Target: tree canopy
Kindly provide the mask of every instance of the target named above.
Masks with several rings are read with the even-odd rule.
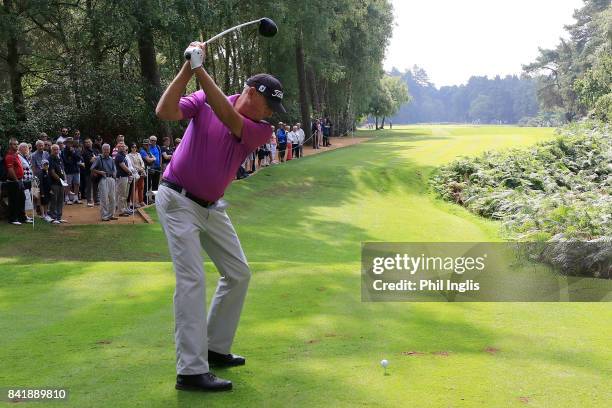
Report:
[[[33,139],[40,131],[55,132],[61,126],[77,127],[86,135],[100,134],[106,137],[122,133],[133,139],[153,133],[166,134],[179,133],[184,125],[160,123],[154,115],[154,107],[165,85],[174,77],[183,62],[182,52],[192,40],[204,40],[229,27],[265,16],[272,18],[279,25],[279,34],[272,38],[259,37],[254,29],[246,29],[227,36],[209,46],[205,66],[226,94],[241,92],[245,79],[256,73],[268,72],[278,77],[284,84],[287,115],[276,119],[287,121],[306,121],[311,116],[329,116],[340,133],[353,127],[356,119],[368,111],[371,96],[382,75],[382,59],[392,31],[392,8],[388,0],[315,0],[308,2],[308,7],[298,0],[224,0],[205,2],[194,0],[135,0],[127,2],[118,0],[2,0],[0,8],[0,136],[16,135]],[[197,86],[193,80],[188,91],[194,91]]]
[[[399,78],[388,75],[384,75],[371,97],[368,113],[375,118],[376,124],[376,129],[378,129],[378,119],[382,117],[382,128],[384,124],[386,118],[396,114],[402,105],[410,101],[410,98],[406,84]]]
[[[473,76],[465,85],[453,86],[445,86],[438,89],[431,82],[426,71],[415,65],[413,68],[402,73],[394,69],[390,74],[400,79],[406,84],[411,96],[411,103],[402,106],[392,120],[398,123],[451,122],[468,123],[472,122],[485,123],[519,123],[521,119],[534,116],[538,113],[538,103],[536,97],[536,81],[531,78],[512,76],[490,78]]]
[[[540,54],[535,61],[523,67],[525,71],[538,79],[538,98],[542,106],[549,109],[558,108],[562,110],[567,121],[571,121],[591,113],[597,114],[594,109],[599,105],[599,114],[605,120],[611,120],[610,116],[602,115],[601,106],[611,99],[610,64],[609,59],[612,52],[612,9],[610,0],[584,0],[584,6],[574,12],[575,23],[565,27],[569,34],[569,39],[562,39],[554,49],[540,49]]]

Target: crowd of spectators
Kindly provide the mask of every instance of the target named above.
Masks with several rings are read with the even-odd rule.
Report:
[[[62,212],[66,205],[83,205],[90,208],[99,207],[101,221],[117,220],[119,216],[130,216],[138,208],[151,203],[154,199],[153,191],[157,190],[161,174],[170,161],[180,142],[178,138],[173,141],[166,136],[161,146],[157,146],[157,137],[153,135],[143,140],[140,145],[132,142],[127,146],[124,135],[118,135],[111,146],[99,136],[82,138],[78,129],[71,136],[67,128],[62,128],[58,137],[53,140],[42,132],[33,147],[29,144],[10,138],[5,156],[0,150],[0,180],[1,186],[0,191],[8,198],[7,213],[9,223],[16,225],[33,222],[33,218],[25,213],[30,210],[47,222],[54,224],[66,223]]]
[[[314,149],[331,146],[329,140],[332,134],[332,124],[328,117],[324,119],[312,119],[312,134],[311,139],[306,140],[304,131],[300,122],[292,125],[280,122],[275,126],[271,125],[271,136],[268,142],[260,147],[248,157],[238,171],[237,179],[239,179],[247,177],[259,168],[282,163],[294,159],[298,159],[303,156],[303,148],[305,144],[311,143]]]
[[[312,121],[311,129],[314,141],[313,145],[314,149],[318,149],[322,146],[327,147],[331,146],[329,139],[330,139],[332,132],[332,124],[328,117],[324,119],[316,119]]]
[[[42,133],[33,145],[10,138],[6,155],[0,150],[0,199],[4,196],[8,199],[7,213],[9,223],[16,225],[33,222],[32,216],[37,215],[50,224],[59,224],[67,222],[63,217],[63,210],[65,205],[83,205],[90,208],[99,207],[101,221],[110,221],[129,216],[138,208],[152,203],[162,175],[180,141],[164,137],[160,146],[155,135],[145,138],[140,144],[134,142],[126,144],[125,135],[118,135],[111,144],[104,142],[101,136],[82,138],[79,130],[74,130],[71,135],[68,128],[63,127],[56,138],[52,139],[46,133]],[[330,146],[329,138],[332,133],[331,120],[327,119],[312,119],[312,140],[305,140],[305,133],[300,123],[291,125],[281,122],[276,126],[271,126],[271,134],[268,142],[249,155],[237,172],[236,179],[246,178],[259,168],[282,163],[302,157],[304,144],[311,142],[314,149]],[[25,212],[31,210],[32,218]]]

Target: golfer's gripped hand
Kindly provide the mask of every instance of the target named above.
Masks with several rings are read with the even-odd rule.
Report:
[[[206,42],[192,42],[186,51],[190,50],[191,57],[189,58],[191,69],[193,70],[197,69],[203,65],[206,53]]]

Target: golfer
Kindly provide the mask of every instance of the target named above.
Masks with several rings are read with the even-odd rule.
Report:
[[[222,366],[236,366],[245,364],[245,358],[231,353],[231,349],[244,301],[251,273],[239,240],[221,198],[247,156],[259,146],[267,142],[270,136],[270,124],[262,121],[274,112],[285,112],[282,102],[283,93],[281,83],[271,75],[259,74],[248,79],[242,93],[226,97],[202,66],[205,53],[205,43],[197,42],[190,44],[203,52],[191,57],[163,94],[156,109],[157,116],[164,120],[190,120],[181,142],[163,176],[156,199],[157,212],[167,239],[176,277],[174,300],[176,353],[177,359],[177,389],[185,390],[216,391],[232,389],[232,382],[217,377],[209,371],[209,365]],[[203,266],[202,247],[221,274],[207,317],[205,298],[205,278]],[[193,74],[197,77],[201,90],[185,97],[181,97]]]

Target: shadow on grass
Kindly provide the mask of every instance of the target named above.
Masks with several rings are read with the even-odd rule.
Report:
[[[376,240],[365,229],[350,223],[326,219],[322,208],[339,206],[349,202],[359,203],[366,194],[420,194],[426,191],[426,176],[431,168],[417,167],[401,154],[413,148],[410,144],[393,144],[393,140],[405,142],[407,138],[387,135],[365,143],[289,162],[284,165],[264,169],[253,177],[232,185],[226,197],[231,205],[229,211],[246,250],[251,240],[255,240],[252,250],[261,251],[263,242],[271,237],[292,237],[293,251],[286,252],[273,247],[278,243],[271,242],[264,256],[297,261],[310,261],[312,250],[323,247],[345,260],[356,260],[354,250],[361,241]],[[5,258],[2,265],[21,264],[44,261],[169,261],[166,241],[158,224],[147,225],[79,226],[60,228],[44,224],[36,227],[35,231],[23,229],[17,234],[12,226],[0,226],[0,258]],[[409,140],[435,139],[439,137],[416,135]],[[256,252],[246,251],[250,259],[262,259]]]

